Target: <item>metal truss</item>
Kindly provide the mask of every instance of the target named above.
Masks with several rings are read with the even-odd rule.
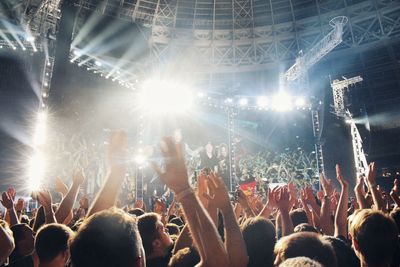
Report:
[[[346,115],[344,99],[344,95],[345,91],[348,87],[357,83],[363,81],[363,77],[358,76],[343,80],[342,81],[338,80],[334,80],[331,84],[331,86],[333,91],[334,103],[335,114],[342,117]]]
[[[318,109],[312,109],[311,111],[311,115],[312,119],[314,140],[316,156],[317,167],[318,169],[318,173],[323,173],[324,171],[323,149],[323,145],[321,141],[321,130],[322,132],[321,126],[321,122]]]
[[[337,46],[342,42],[343,29],[348,20],[346,16],[338,16],[331,20],[329,24],[333,27],[333,30],[320,41],[315,45],[305,54],[297,58],[295,64],[286,71],[285,76],[287,81],[294,81],[302,76],[306,74],[307,70],[321,59],[330,52]]]
[[[364,151],[363,152],[362,141],[361,136],[356,125],[354,121],[350,115],[348,115],[348,119],[346,120],[350,121],[351,127],[351,132],[353,151],[355,167],[357,175],[357,177],[361,175],[367,175],[368,165]]]
[[[366,1],[350,6],[345,5],[341,8],[322,13],[317,16],[307,18],[293,22],[238,29],[179,29],[179,35],[173,34],[174,30],[169,29],[165,32],[162,27],[153,26],[151,47],[156,51],[163,51],[168,50],[168,46],[174,46],[176,51],[190,51],[190,55],[195,58],[198,65],[197,71],[214,72],[233,72],[263,69],[280,61],[294,60],[300,50],[306,51],[324,37],[327,27],[323,26],[334,16],[346,14],[349,18],[349,23],[343,33],[343,42],[337,49],[353,48],[391,38],[400,36],[400,6],[398,2],[388,1],[370,1]],[[159,58],[163,57],[163,53],[158,53]]]

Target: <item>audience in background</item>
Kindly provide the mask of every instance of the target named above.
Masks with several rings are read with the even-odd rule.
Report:
[[[165,138],[160,145],[165,164],[162,169],[154,165],[155,170],[160,178],[174,195],[172,203],[157,200],[152,211],[140,198],[125,207],[117,208],[118,193],[124,181],[129,158],[126,133],[120,131],[112,134],[107,153],[108,171],[103,185],[91,203],[85,194],[77,201],[79,190],[86,177],[82,170],[75,172],[68,187],[60,179],[56,179],[56,190],[62,197],[60,203],[53,203],[52,193],[44,189],[34,193],[39,205],[38,211],[28,216],[23,199],[15,200],[16,192],[12,187],[1,195],[1,203],[6,210],[0,221],[0,266],[71,267],[157,267],[161,266],[180,267],[198,266],[223,267],[290,267],[304,266],[313,267],[372,267],[399,266],[399,236],[400,209],[399,184],[397,179],[389,195],[384,192],[376,184],[376,167],[374,163],[370,164],[367,176],[358,178],[354,190],[355,198],[349,198],[349,184],[341,174],[340,166],[336,166],[337,189],[332,181],[321,175],[320,179],[321,191],[315,192],[311,187],[299,188],[293,182],[270,189],[264,196],[239,190],[232,197],[219,174],[210,170],[199,173],[196,187],[190,185],[186,168],[183,148],[171,138]]]

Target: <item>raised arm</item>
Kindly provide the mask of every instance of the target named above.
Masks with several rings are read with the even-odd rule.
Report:
[[[276,204],[274,200],[274,196],[278,190],[278,187],[276,187],[272,189],[272,190],[268,188],[267,202],[264,206],[259,215],[261,217],[266,218],[264,219],[269,219],[269,217],[271,214],[274,207],[276,207]]]
[[[368,186],[370,191],[372,195],[373,201],[376,209],[380,210],[384,210],[385,209],[384,205],[383,200],[378,190],[378,187],[376,181],[376,169],[375,162],[373,162],[369,164],[369,169],[367,177]]]
[[[220,238],[216,228],[204,208],[199,201],[189,183],[182,148],[180,144],[175,144],[172,138],[165,138],[161,146],[161,150],[165,161],[165,171],[162,172],[159,168],[155,167],[161,179],[170,189],[174,191],[177,201],[181,202],[192,237],[199,251],[201,262],[196,266],[229,266],[228,255]]]
[[[245,214],[248,218],[250,217],[254,217],[255,215],[255,214],[250,205],[248,201],[247,197],[243,191],[239,189],[237,191],[238,198],[238,202],[241,206],[245,213]]]
[[[52,208],[52,198],[50,192],[47,190],[43,190],[38,192],[38,201],[42,206],[44,210],[45,218],[45,222],[46,224],[55,223],[57,222],[54,212]]]
[[[343,178],[340,167],[339,165],[336,165],[336,177],[340,184],[341,188],[340,196],[335,216],[335,237],[344,236],[342,237],[347,237],[347,220],[348,198],[348,182]]]
[[[333,235],[334,233],[334,225],[331,218],[331,214],[332,214],[331,210],[330,201],[329,197],[331,196],[333,192],[332,185],[330,179],[326,179],[324,175],[321,172],[320,177],[320,183],[322,187],[323,191],[323,196],[321,200],[320,223],[321,228],[325,235]]]
[[[224,218],[225,234],[225,244],[229,259],[229,266],[234,267],[246,267],[248,263],[248,258],[246,246],[239,226],[236,219],[235,214],[229,199],[229,195],[225,185],[222,179],[218,177],[211,172],[209,176],[208,183],[210,194],[205,196],[212,205],[216,207],[221,211]]]
[[[291,206],[290,194],[287,187],[283,186],[284,187],[280,187],[277,193],[274,197],[275,197],[275,202],[280,212],[280,216],[282,221],[282,236],[286,236],[291,234],[292,232],[293,234],[293,228],[294,230],[293,224],[289,215],[289,210]]]
[[[55,214],[57,221],[61,223],[65,221],[65,220],[71,213],[72,209],[77,197],[80,185],[84,182],[85,178],[85,177],[82,170],[76,172],[73,176],[73,182],[71,188],[70,188],[60,204],[60,205]]]
[[[399,181],[396,179],[395,179],[393,188],[392,189],[390,193],[390,196],[394,202],[399,208],[400,206],[400,198],[398,194],[399,186]]]
[[[118,131],[113,133],[110,140],[109,145],[108,157],[109,167],[108,173],[102,188],[97,195],[91,207],[88,212],[88,216],[90,216],[97,212],[113,207],[116,201],[118,192],[121,186],[125,176],[127,153],[127,137],[126,133],[122,131]]]
[[[12,233],[9,228],[1,223],[0,224],[0,265],[2,266],[9,256],[14,249],[15,245]]]
[[[370,208],[365,198],[364,189],[363,191],[364,182],[364,178],[363,176],[359,176],[357,179],[357,182],[354,188],[354,191],[357,201],[358,204],[361,210],[362,209]]]
[[[12,226],[19,223],[18,217],[16,212],[15,209],[13,201],[13,196],[8,192],[3,192],[1,202],[3,206],[8,210],[6,211],[9,216],[10,221],[9,222],[10,226]]]

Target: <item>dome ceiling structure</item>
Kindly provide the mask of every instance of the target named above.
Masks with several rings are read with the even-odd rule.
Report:
[[[197,68],[193,71],[206,72],[235,72],[265,69],[279,62],[288,62],[292,64],[300,51],[306,51],[325,36],[332,29],[328,21],[337,16],[347,16],[349,21],[345,28],[342,44],[336,50],[357,48],[386,40],[400,37],[400,2],[393,0],[242,0],[114,0],[103,1],[101,5],[95,0],[80,0],[81,7],[98,11],[105,14],[141,23],[151,28],[151,36],[149,42],[153,57],[163,62],[168,62],[179,57],[190,58],[190,62],[196,62]]]

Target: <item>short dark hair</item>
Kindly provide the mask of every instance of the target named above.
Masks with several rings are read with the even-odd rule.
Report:
[[[160,219],[160,217],[157,213],[151,212],[153,213],[147,213],[138,217],[138,226],[139,232],[141,236],[142,242],[146,255],[150,255],[153,251],[153,241],[158,238],[159,238],[159,233],[157,229],[157,223]]]
[[[73,235],[73,231],[68,227],[64,225],[60,224],[53,223],[41,227],[36,236],[35,241],[35,249],[41,263],[42,262],[50,262],[60,254],[68,249],[68,241]]]
[[[359,251],[367,263],[373,265],[385,263],[390,263],[395,252],[398,242],[398,230],[394,221],[391,217],[380,211],[369,209],[364,209],[355,216],[350,227],[350,233],[353,239],[357,242]]]
[[[296,208],[298,209],[291,210],[289,214],[294,227],[295,227],[300,224],[305,223],[309,223],[308,220],[307,215],[304,209],[300,208]]]
[[[83,222],[74,238],[72,240],[70,246],[71,260],[74,267],[109,267],[107,266],[122,267],[135,266],[141,256],[140,252],[141,244],[136,222],[135,218],[118,209],[114,208],[96,213]]]
[[[191,267],[197,265],[200,261],[200,257],[196,249],[192,247],[191,248],[187,247],[182,249],[181,249],[172,256],[169,262],[168,266],[171,267]]]
[[[302,224],[298,224],[294,229],[294,231],[295,233],[300,232],[310,232],[319,233],[319,231],[313,226],[307,223],[300,223]]]
[[[273,266],[274,256],[273,252],[276,241],[276,234],[274,226],[271,221],[261,217],[252,217],[254,218],[249,218],[243,223],[241,227],[244,240],[246,244],[249,260],[248,267],[267,266]]]
[[[347,243],[340,239],[332,236],[324,236],[324,239],[328,241],[332,246],[334,250],[336,257],[337,261],[337,265],[341,267],[358,267],[360,266],[360,262],[356,255],[354,251]]]
[[[178,226],[177,225],[172,223],[167,223],[165,227],[168,229],[168,233],[171,235],[178,235],[180,234],[180,230]]]
[[[128,212],[130,215],[134,215],[138,217],[144,214],[145,214],[144,210],[140,208],[135,208],[133,209],[128,211]]]
[[[309,232],[302,232],[289,235],[282,238],[278,241],[275,247],[275,255],[276,257],[275,264],[279,264],[286,260],[286,259],[304,256],[310,258],[319,262],[326,267],[336,267],[337,265],[336,257],[333,249],[331,245],[328,241],[324,240],[322,236],[318,234]]]

